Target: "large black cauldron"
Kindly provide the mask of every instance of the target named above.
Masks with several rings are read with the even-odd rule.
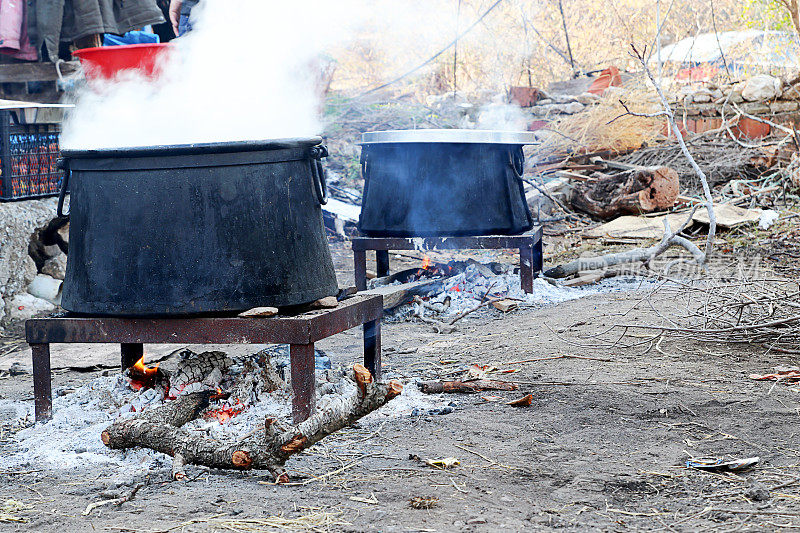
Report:
[[[305,303],[337,293],[337,283],[323,226],[320,203],[324,201],[325,187],[320,158],[327,154],[319,138],[255,142],[239,142],[88,151],[65,150],[63,154],[70,190],[70,240],[62,307],[71,312],[104,315],[180,315],[233,312],[260,306],[287,306]]]
[[[396,237],[516,234],[531,229],[533,222],[524,194],[521,177],[524,163],[522,145],[533,142],[533,135],[528,132],[510,132],[479,130],[403,130],[365,133],[362,137],[362,168],[365,184],[359,230],[369,236],[392,236]]]

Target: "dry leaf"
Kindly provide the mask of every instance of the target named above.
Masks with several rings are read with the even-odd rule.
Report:
[[[417,509],[430,509],[438,504],[439,499],[435,497],[415,497],[410,500],[410,507]]]
[[[370,497],[368,498],[357,496],[350,496],[349,499],[353,501],[369,504],[377,504],[379,503],[374,493],[371,493]]]
[[[507,401],[507,405],[518,407],[527,407],[531,405],[533,397],[531,393],[522,398],[508,402]]]

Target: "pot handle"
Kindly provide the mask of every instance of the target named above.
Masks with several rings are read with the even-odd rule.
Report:
[[[69,168],[68,161],[60,157],[57,161],[57,168],[64,170],[64,175],[62,181],[58,199],[57,210],[57,217],[62,218],[69,218],[70,213],[63,213],[63,210],[66,193],[69,185],[69,180],[71,172]]]
[[[328,149],[324,146],[320,145],[311,148],[310,154],[312,159],[311,163],[312,175],[314,182],[315,190],[318,200],[321,205],[327,204],[328,200],[328,193],[326,176],[326,172],[320,159],[328,156]]]
[[[522,178],[524,171],[524,153],[521,147],[517,147],[509,150],[509,164],[513,171],[515,176],[519,181],[523,181]]]

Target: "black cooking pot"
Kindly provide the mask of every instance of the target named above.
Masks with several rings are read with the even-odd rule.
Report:
[[[322,221],[321,207],[326,191],[320,158],[328,154],[318,138],[271,141],[218,143],[105,150],[65,150],[63,162],[70,191],[70,239],[62,306],[70,312],[103,315],[179,315],[233,312],[261,306],[287,306],[306,303],[337,293],[338,287]]]
[[[406,130],[364,133],[362,137],[362,171],[365,182],[359,230],[367,236],[393,236],[398,237],[515,234],[532,229],[533,220],[525,198],[521,177],[524,164],[522,145],[532,143],[533,135],[528,132],[509,132],[478,130]]]

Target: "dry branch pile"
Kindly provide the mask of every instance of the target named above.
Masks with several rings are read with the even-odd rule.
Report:
[[[715,138],[701,137],[688,143],[692,154],[698,165],[708,177],[711,186],[737,179],[744,180],[756,178],[771,167],[775,162],[769,161],[762,150],[755,148],[744,148],[725,137]],[[618,161],[637,166],[666,166],[672,168],[679,174],[683,193],[689,195],[697,194],[702,190],[702,186],[682,152],[680,147],[675,143],[666,143],[645,148],[621,157]]]
[[[620,92],[611,90],[596,103],[579,114],[568,116],[549,125],[547,129],[552,132],[535,150],[535,155],[543,159],[554,154],[567,154],[604,151],[623,152],[653,144],[665,138],[666,129],[663,118],[631,116],[620,117],[626,114],[626,109],[620,101]],[[643,87],[626,87],[624,95],[626,104],[631,110],[649,113],[658,108],[658,103],[647,88]]]
[[[662,294],[672,300],[681,302],[683,310],[679,315],[663,316],[670,325],[658,326],[644,326],[648,329],[662,332],[668,336],[682,337],[705,342],[720,342],[761,345],[772,351],[787,353],[800,353],[800,284],[796,281],[776,279],[748,279],[726,281],[703,280],[694,282],[673,282],[664,286]]]

